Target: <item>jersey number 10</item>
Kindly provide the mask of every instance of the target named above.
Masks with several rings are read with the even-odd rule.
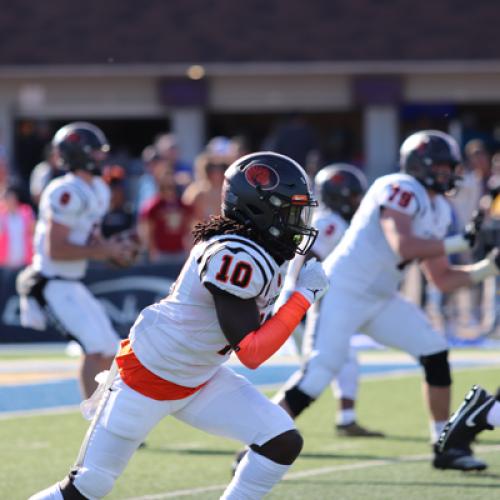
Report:
[[[233,259],[233,256],[229,255],[224,255],[222,258],[222,263],[220,268],[215,277],[218,281],[225,283],[229,280],[233,285],[244,288],[248,286],[252,275],[252,268],[249,263],[242,261],[237,262],[231,272],[230,270]]]

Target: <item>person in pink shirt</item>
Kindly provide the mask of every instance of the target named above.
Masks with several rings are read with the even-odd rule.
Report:
[[[10,185],[0,199],[0,266],[15,268],[27,265],[31,262],[33,254],[33,234],[35,222],[34,213],[30,205],[21,202],[21,194],[19,189],[15,186]]]

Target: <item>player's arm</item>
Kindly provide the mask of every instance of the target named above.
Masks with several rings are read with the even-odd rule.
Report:
[[[443,240],[438,240],[426,239],[415,236],[412,229],[412,217],[406,213],[387,207],[381,208],[380,223],[385,237],[389,245],[394,252],[401,257],[402,262],[411,261],[415,259],[426,259],[445,255],[445,246]]]
[[[319,298],[327,289],[327,279],[319,263],[315,261],[311,261],[301,269],[295,292],[276,313],[260,325],[259,313],[256,303],[257,294],[251,290],[260,289],[260,280],[256,278],[255,283],[246,281],[240,291],[238,285],[231,286],[225,275],[227,268],[223,266],[224,272],[220,271],[217,285],[217,274],[214,280],[206,278],[207,272],[203,278],[204,285],[212,294],[220,326],[229,343],[242,363],[249,368],[255,369],[277,351],[289,337],[300,322],[303,316],[312,303]],[[213,258],[215,262],[229,262],[227,254]],[[231,280],[238,284],[239,280]]]
[[[421,263],[421,267],[425,274],[428,280],[435,284],[442,292],[450,292],[462,287],[471,286],[486,279],[487,277],[499,274],[500,258],[496,249],[485,258],[473,264],[458,266],[450,266],[447,257],[443,256],[426,260]]]
[[[394,252],[401,256],[402,261],[405,262],[417,259],[421,260],[463,252],[472,248],[480,231],[484,217],[484,212],[476,212],[471,220],[467,225],[463,233],[447,237],[441,240],[421,238],[413,234],[412,227],[412,217],[406,213],[390,207],[382,207],[381,212],[380,221],[383,232],[389,245]]]
[[[93,238],[89,244],[79,245],[72,243],[69,238],[71,228],[50,218],[48,222],[46,245],[46,250],[49,257],[55,260],[71,261],[72,260],[89,259],[102,260],[123,255],[123,251],[119,243],[102,239]]]
[[[242,363],[248,368],[255,369],[272,356],[287,340],[300,322],[303,316],[311,304],[300,292],[295,292],[281,308],[260,326],[258,310],[254,299],[243,300],[219,290],[214,285],[208,284],[206,286],[213,295],[218,319],[222,330],[229,343]]]
[[[205,287],[209,290],[213,297],[218,320],[222,330],[226,338],[233,349],[238,346],[239,343],[249,332],[257,330],[260,326],[260,321],[259,312],[254,298],[250,299],[242,299],[234,295],[224,291],[211,283],[206,283]]]
[[[400,256],[402,262],[408,262],[416,259],[420,260],[438,257],[455,253],[460,253],[470,249],[474,244],[481,227],[485,215],[480,212],[476,213],[463,234],[458,234],[441,240],[422,238],[413,233],[413,218],[419,213],[420,207],[417,194],[411,184],[405,183],[395,183],[383,187],[377,194],[377,198],[380,208],[380,224],[386,240],[393,251]]]

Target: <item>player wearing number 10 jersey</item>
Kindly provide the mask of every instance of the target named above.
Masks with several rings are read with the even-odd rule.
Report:
[[[117,374],[109,376],[98,407],[74,468],[65,480],[35,495],[33,499],[60,499],[100,498],[108,494],[134,452],[150,431],[163,417],[170,415],[193,426],[218,435],[240,440],[251,448],[222,497],[226,499],[261,498],[280,480],[300,452],[303,440],[284,410],[271,402],[244,378],[223,365],[233,350],[246,367],[256,368],[281,347],[291,334],[310,305],[325,292],[328,281],[319,262],[310,262],[301,269],[293,295],[273,316],[272,309],[281,288],[286,264],[296,253],[306,254],[314,242],[317,232],[310,224],[310,210],[315,205],[305,171],[289,157],[267,152],[248,155],[236,161],[226,170],[223,191],[222,217],[212,217],[194,229],[195,245],[168,297],[142,311],[116,358]]]
[[[397,293],[405,265],[410,261],[417,260],[428,278],[444,291],[450,291],[462,286],[468,286],[498,272],[493,256],[468,266],[450,266],[446,255],[466,250],[473,244],[478,224],[470,225],[465,234],[444,238],[451,220],[451,211],[444,195],[455,186],[455,169],[460,160],[459,146],[452,137],[439,131],[427,130],[413,134],[403,142],[400,152],[401,173],[384,176],[376,180],[367,192],[342,240],[324,262],[324,268],[332,284],[321,302],[308,315],[305,333],[314,339],[314,347],[303,370],[293,376],[277,397],[278,402],[295,418],[319,396],[337,374],[348,356],[350,337],[359,331],[371,336],[380,343],[406,351],[420,361],[425,374],[424,391],[431,418],[432,440],[434,444],[449,417],[451,379],[446,340],[433,329],[422,311]],[[436,453],[434,467],[467,470],[483,468],[484,464],[474,459],[468,449],[456,450],[452,453]]]

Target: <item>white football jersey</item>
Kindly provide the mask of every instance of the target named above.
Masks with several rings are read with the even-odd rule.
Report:
[[[403,276],[404,264],[401,259],[390,247],[383,233],[380,222],[380,213],[384,206],[411,216],[414,235],[425,239],[441,239],[445,237],[451,221],[451,207],[443,195],[436,195],[432,200],[423,186],[413,177],[403,173],[397,173],[378,178],[369,189],[364,198],[341,242],[324,262],[324,267],[331,280],[332,288],[339,285],[346,289],[351,289],[359,293],[381,297],[390,296],[396,291]]]
[[[39,206],[39,217],[35,229],[33,267],[48,277],[56,276],[73,279],[80,279],[85,275],[87,260],[53,260],[47,254],[45,248],[45,240],[47,232],[48,222],[52,220],[70,228],[69,241],[77,245],[85,245],[93,230],[99,223],[109,207],[110,193],[108,186],[100,177],[94,177],[91,185],[72,173],[67,174],[50,182],[42,194]]]
[[[149,370],[162,378],[183,386],[194,387],[206,381],[216,372],[217,368],[229,358],[231,350],[218,322],[213,297],[204,285],[210,283],[227,292],[243,299],[255,299],[263,323],[272,313],[273,305],[277,298],[283,282],[286,264],[279,266],[275,261],[261,246],[246,238],[234,235],[219,235],[194,246],[182,270],[169,295],[163,300],[144,309],[131,330],[130,337],[132,347],[140,362]]]
[[[339,214],[322,205],[319,209],[314,211],[311,225],[318,230],[318,235],[311,250],[317,257],[322,262],[333,250],[337,246],[348,227],[348,223]],[[285,280],[284,289],[288,291],[294,288],[298,274],[305,260],[305,256],[297,255],[290,263]]]

